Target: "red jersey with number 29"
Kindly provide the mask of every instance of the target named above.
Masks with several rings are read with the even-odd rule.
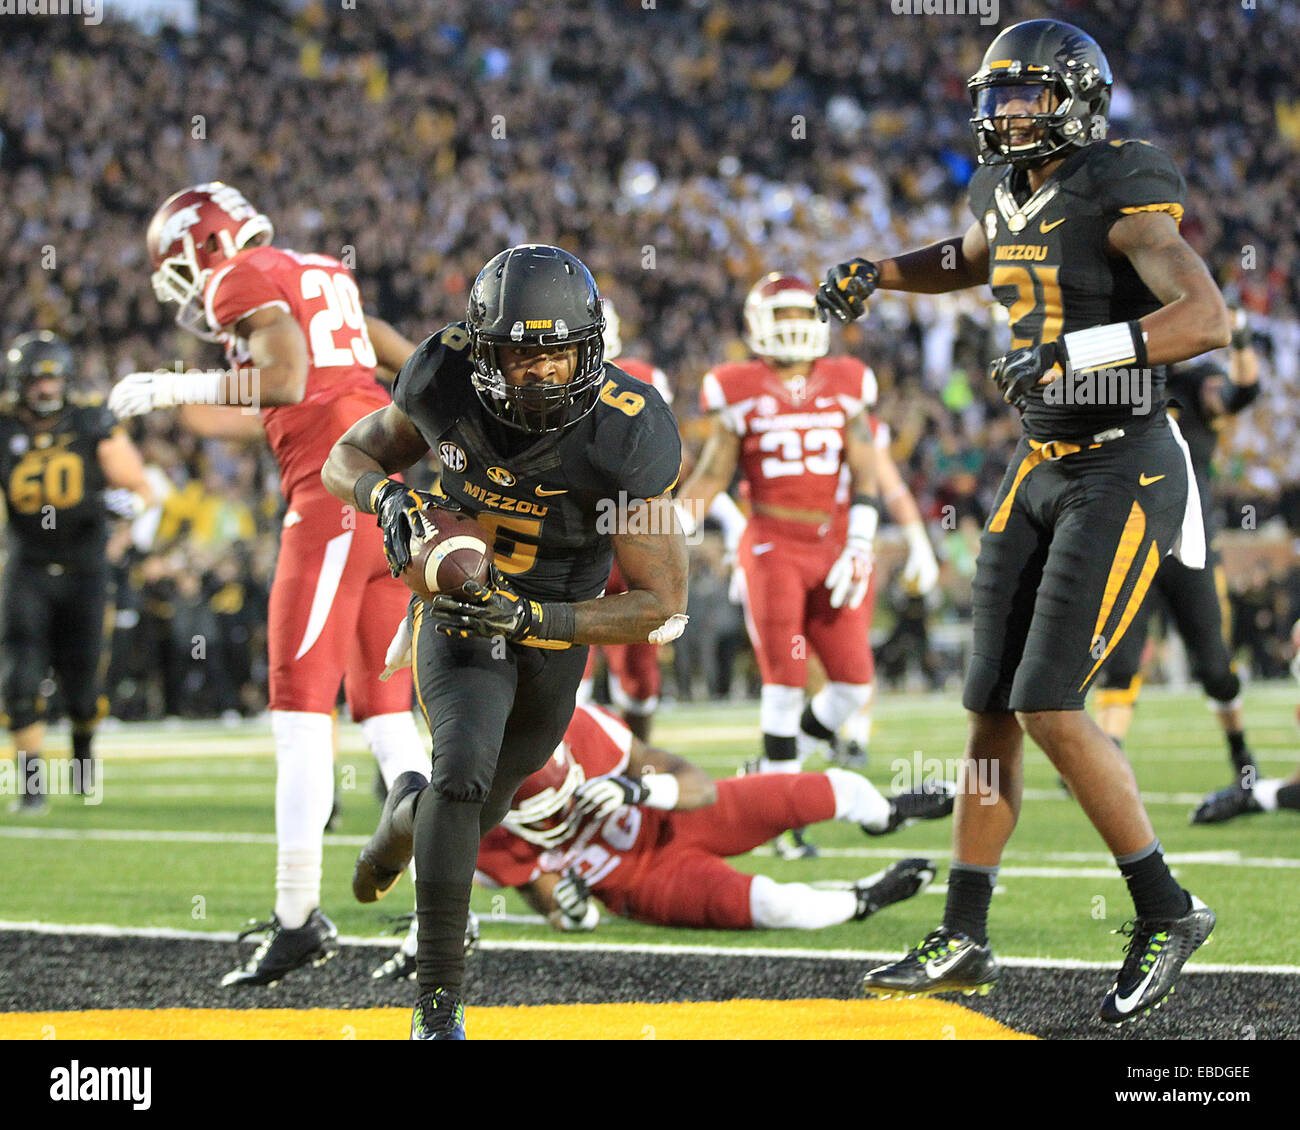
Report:
[[[262,408],[262,424],[281,471],[282,493],[289,499],[296,489],[319,487],[319,474],[335,441],[356,421],[390,402],[388,394],[375,380],[376,356],[367,331],[358,288],[349,270],[335,258],[270,247],[257,247],[238,252],[212,273],[205,290],[205,313],[211,330],[225,334],[227,354],[232,363],[246,365],[251,358],[247,341],[234,335],[233,326],[261,308],[278,308],[287,311],[300,326],[307,344],[309,366],[303,399],[297,404]],[[256,400],[257,388],[250,385],[249,394]]]
[[[850,357],[832,357],[815,360],[808,376],[785,380],[764,360],[719,365],[704,376],[701,391],[702,410],[716,414],[724,427],[740,437],[740,466],[752,503],[833,514],[847,502],[847,477],[842,475],[848,423],[876,402],[876,380],[871,368]]]

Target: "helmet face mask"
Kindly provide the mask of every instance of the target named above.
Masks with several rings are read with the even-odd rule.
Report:
[[[47,330],[22,335],[14,341],[7,352],[5,370],[8,383],[17,393],[24,406],[36,416],[42,417],[55,415],[64,409],[67,384],[72,372],[72,354],[65,342]],[[58,390],[34,397],[35,386],[50,380],[58,380]]]
[[[562,743],[543,768],[527,778],[512,800],[512,807],[502,822],[509,831],[530,843],[545,848],[556,848],[572,837],[581,821],[577,812],[574,798],[577,790],[586,780],[584,771],[572,756],[567,746]]]
[[[755,354],[780,364],[796,364],[815,360],[829,353],[829,324],[821,321],[816,315],[815,288],[798,277],[773,272],[754,285],[746,299],[744,313],[746,346]]]
[[[974,106],[970,124],[976,140],[979,163],[986,165],[1010,164],[1025,169],[1037,167],[1073,149],[1105,138],[1112,80],[1109,64],[1096,42],[1078,28],[1058,20],[1033,20],[1003,30],[986,52],[980,69],[966,84]]]
[[[504,425],[529,434],[547,434],[564,430],[593,411],[604,380],[604,317],[601,299],[589,272],[577,258],[559,248],[543,245],[521,245],[498,254],[482,269],[471,291],[467,318],[471,338],[472,384],[484,408]],[[519,354],[502,354],[504,350],[564,353],[568,372],[566,381],[511,383],[505,369],[518,367]]]

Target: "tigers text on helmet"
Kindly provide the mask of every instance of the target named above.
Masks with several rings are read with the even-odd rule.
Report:
[[[21,335],[12,342],[6,354],[5,374],[7,384],[33,413],[39,416],[48,416],[60,412],[64,407],[66,384],[72,375],[73,361],[71,350],[64,341],[49,331],[37,331]],[[62,384],[58,392],[45,397],[29,398],[28,393],[30,385],[47,378],[58,378]]]
[[[601,298],[590,272],[573,254],[549,245],[519,245],[497,254],[480,272],[471,290],[467,318],[472,343],[473,385],[486,410],[512,428],[535,434],[556,432],[581,420],[595,407],[604,377],[603,333],[605,324]],[[499,351],[503,348],[576,347],[576,357],[569,380],[559,384],[510,385],[504,374]]]
[[[543,768],[529,776],[519,788],[512,801],[512,807],[502,822],[510,832],[538,846],[552,848],[561,845],[575,833],[581,819],[576,811],[574,798],[577,790],[585,781],[585,773],[574,758],[567,744],[561,743]]]
[[[1075,147],[1105,139],[1112,84],[1111,68],[1097,43],[1082,30],[1059,20],[1043,19],[1019,23],[1001,32],[986,51],[980,69],[967,83],[974,109],[970,123],[976,139],[979,163],[987,165],[1011,164],[1019,168],[1034,168]]]
[[[178,303],[177,324],[207,341],[220,340],[206,327],[203,303],[204,288],[214,268],[246,247],[269,243],[274,234],[270,220],[254,208],[237,189],[217,181],[187,188],[170,196],[155,213],[147,229],[146,239],[153,272],[151,279],[155,294],[160,301]]]
[[[747,347],[757,355],[782,363],[795,363],[815,360],[828,354],[830,326],[816,315],[815,287],[798,277],[774,272],[764,277],[750,290],[744,305],[745,339]],[[777,310],[806,310],[806,316],[777,318]]]

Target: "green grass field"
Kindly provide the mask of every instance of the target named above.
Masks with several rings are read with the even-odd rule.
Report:
[[[0,889],[0,920],[229,931],[269,912],[274,896],[273,792],[275,768],[268,725],[262,720],[232,728],[202,724],[122,727],[102,735],[99,746],[106,763],[103,803],[92,807],[73,797],[55,797],[42,817],[18,817],[0,809],[0,846],[7,880]],[[1189,827],[1187,813],[1201,793],[1228,783],[1229,769],[1217,724],[1197,694],[1146,691],[1127,745],[1159,835],[1181,881],[1217,910],[1220,924],[1204,961],[1232,965],[1295,964],[1293,914],[1300,897],[1300,816],[1293,813],[1255,816],[1214,827]],[[990,922],[999,956],[1115,961],[1123,943],[1110,935],[1132,911],[1125,888],[1103,845],[1075,805],[1057,788],[1055,772],[1036,748],[1027,754],[1026,799],[1020,825],[1006,855]],[[380,908],[356,905],[349,892],[352,862],[379,809],[371,793],[374,768],[356,727],[343,725],[338,762],[342,814],[339,832],[326,837],[323,907],[344,934],[373,936],[385,930],[384,917],[411,909],[411,888],[405,879]],[[606,917],[592,940],[616,943],[683,943],[893,952],[917,941],[942,915],[942,896],[933,890],[870,921],[813,932],[732,933],[657,929]],[[886,839],[868,839],[850,825],[823,824],[812,834],[824,853],[815,861],[784,862],[763,851],[735,860],[737,867],[783,880],[848,881],[876,871],[895,858],[921,854],[947,860],[950,825],[945,821],[914,826]],[[955,696],[894,695],[878,703],[868,777],[888,792],[902,761],[954,758],[961,750],[966,721]],[[686,756],[721,778],[757,748],[757,705],[689,706],[664,711],[657,722],[656,743]],[[1293,684],[1247,690],[1248,734],[1264,775],[1291,774],[1299,758]],[[528,913],[513,893],[475,892],[485,940],[533,938],[562,941],[546,926],[500,920]],[[66,738],[55,732],[48,751],[56,758],[66,752]]]

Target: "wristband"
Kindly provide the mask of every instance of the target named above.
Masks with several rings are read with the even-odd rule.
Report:
[[[697,532],[698,524],[693,516],[681,500],[674,499],[672,504],[686,537],[693,537]]]
[[[372,514],[376,513],[374,501],[378,489],[389,480],[382,472],[368,471],[360,476],[354,485],[354,499],[359,510],[365,513]]]
[[[664,810],[676,809],[680,793],[680,783],[677,777],[668,773],[647,773],[641,779],[641,783],[647,790],[645,799],[642,803],[648,806]]]
[[[531,622],[529,634],[532,638],[574,643],[576,620],[575,606],[571,603],[559,602],[541,602],[529,600],[529,609],[531,613]]]
[[[863,496],[856,496],[849,510],[847,537],[848,541],[862,541],[870,544],[874,540],[879,521],[879,512],[874,502]]]
[[[220,370],[180,373],[159,373],[154,402],[156,407],[171,407],[183,404],[199,404],[214,405],[227,403],[223,394],[228,372]]]
[[[1133,365],[1139,369],[1147,367],[1148,356],[1144,334],[1137,320],[1124,323],[1114,323],[1069,333],[1059,340],[1059,349],[1070,372],[1083,373],[1126,365]]]
[[[747,523],[745,517],[729,493],[721,491],[713,498],[707,515],[718,522],[723,531],[724,542],[729,551],[734,551],[743,533]]]
[[[933,549],[929,541],[925,526],[923,521],[918,520],[905,525],[902,530],[911,553],[929,553],[933,556]]]

